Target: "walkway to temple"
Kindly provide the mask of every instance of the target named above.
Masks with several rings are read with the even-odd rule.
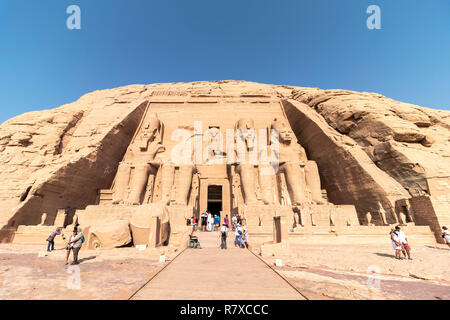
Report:
[[[246,249],[234,248],[234,238],[230,232],[228,239],[228,250],[220,250],[219,232],[197,232],[203,249],[187,249],[177,257],[164,269],[132,297],[132,299],[177,299],[181,300],[188,299],[248,299],[252,300],[269,299],[276,299],[294,300],[305,299],[274,271],[258,258]]]

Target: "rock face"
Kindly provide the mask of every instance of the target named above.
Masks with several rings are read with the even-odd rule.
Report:
[[[67,215],[65,225],[71,224],[74,211],[98,204],[102,195],[99,191],[110,189],[118,172],[118,164],[129,158],[127,151],[145,114],[150,101],[165,103],[171,99],[184,99],[186,104],[213,104],[218,100],[236,104],[241,102],[254,105],[254,115],[268,113],[264,105],[270,105],[271,110],[285,116],[305,154],[304,161],[308,160],[318,167],[320,181],[315,188],[324,189],[329,202],[336,205],[355,205],[360,224],[365,224],[367,212],[371,213],[371,222],[376,225],[398,223],[402,213],[407,223],[430,226],[437,234],[441,225],[450,224],[450,112],[430,109],[395,101],[378,94],[261,84],[242,81],[206,82],[136,85],[89,93],[75,102],[55,109],[27,113],[11,119],[0,125],[0,200],[3,211],[0,215],[0,241],[9,241],[18,225],[39,225],[43,212],[47,213],[44,225],[54,225],[58,209],[65,208]],[[201,176],[192,178],[191,168],[183,168],[184,172],[190,172],[185,188],[178,183],[178,195],[183,190],[183,205],[195,205],[192,192],[188,193],[191,181],[201,180]],[[252,179],[252,171],[245,168],[239,168],[245,175],[245,179]],[[194,117],[181,124],[191,131]],[[238,205],[240,200],[232,199],[229,206]],[[263,191],[260,197],[273,201]],[[212,114],[210,119],[221,118],[220,114]],[[129,240],[124,233],[122,241],[124,245]],[[162,180],[155,171],[155,182]],[[177,113],[169,108],[162,113]],[[233,187],[241,188],[241,184],[232,182]],[[292,170],[287,164],[285,172]],[[116,188],[112,196],[119,194]],[[159,197],[165,198],[163,190]],[[255,116],[248,112],[249,119]],[[130,163],[137,164],[133,157]],[[228,203],[221,208],[227,210]],[[150,169],[144,169],[147,176]],[[285,179],[289,185],[292,179]]]

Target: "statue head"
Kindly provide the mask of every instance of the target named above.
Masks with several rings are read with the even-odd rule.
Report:
[[[295,137],[288,123],[284,120],[275,118],[272,122],[271,125],[271,129],[273,129],[278,130],[279,134],[280,142],[289,144],[294,138]]]
[[[162,125],[156,114],[153,114],[148,117],[148,119],[144,122],[141,137],[143,139],[147,139],[151,141],[153,141],[158,134],[162,136]]]
[[[245,137],[245,141],[248,147],[249,148],[253,148],[254,144],[254,140],[256,137],[256,131],[254,123],[252,119],[246,118],[242,118],[236,123],[235,130],[241,130],[243,138],[244,137]],[[249,132],[249,130],[253,130],[253,132]]]
[[[246,131],[250,129],[255,129],[254,123],[252,119],[245,118],[241,118],[236,124],[236,129],[241,129],[242,131]]]

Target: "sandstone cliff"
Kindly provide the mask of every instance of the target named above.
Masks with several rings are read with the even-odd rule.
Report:
[[[433,205],[436,223],[449,223],[450,185],[450,112],[430,109],[395,101],[378,94],[261,84],[242,81],[206,82],[136,85],[93,92],[85,95],[75,102],[52,110],[30,112],[11,119],[0,125],[0,200],[1,204],[0,225],[4,230],[23,224],[38,224],[42,213],[47,212],[47,223],[52,224],[58,208],[77,209],[95,203],[98,189],[109,187],[122,157],[143,113],[146,101],[158,96],[188,96],[202,98],[214,96],[235,96],[256,97],[266,95],[279,99],[300,143],[305,147],[309,157],[318,163],[323,187],[327,190],[329,199],[336,204],[355,204],[362,223],[365,212],[377,210],[379,201],[391,214],[387,219],[393,223],[396,218],[392,213],[397,200],[412,197],[425,197]]]

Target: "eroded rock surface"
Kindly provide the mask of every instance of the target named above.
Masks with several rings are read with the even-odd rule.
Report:
[[[328,199],[335,204],[355,204],[361,224],[365,221],[366,213],[372,212],[372,223],[381,224],[383,220],[376,214],[380,203],[387,212],[387,223],[396,223],[398,218],[394,211],[398,200],[415,197],[417,222],[439,229],[439,225],[450,223],[449,215],[450,189],[450,112],[425,108],[392,100],[379,94],[261,84],[242,81],[205,82],[135,85],[89,93],[73,103],[50,110],[31,112],[13,118],[0,125],[0,201],[3,209],[0,218],[0,239],[8,239],[8,230],[23,224],[39,224],[43,212],[47,213],[45,224],[53,225],[58,209],[65,208],[70,212],[96,203],[98,190],[110,187],[120,163],[142,117],[148,100],[160,97],[187,96],[191,101],[233,97],[239,97],[257,102],[262,97],[279,98],[281,108],[309,158],[317,163],[323,188],[327,191]]]

